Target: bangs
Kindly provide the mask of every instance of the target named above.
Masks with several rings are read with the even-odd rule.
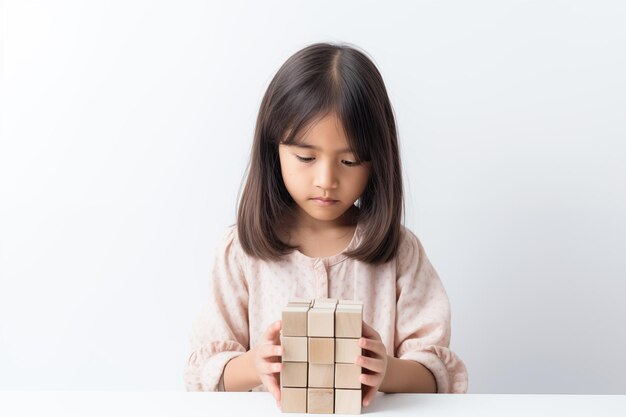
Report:
[[[368,145],[370,143],[367,137],[354,135],[359,131],[358,124],[350,123],[355,118],[347,118],[340,109],[342,108],[350,108],[351,104],[337,103],[328,103],[328,97],[320,97],[318,102],[310,107],[303,105],[303,102],[296,102],[289,108],[293,110],[287,119],[286,117],[287,122],[282,126],[277,126],[277,131],[275,135],[271,135],[272,138],[277,138],[274,143],[278,144],[281,143],[287,145],[298,145],[305,144],[303,138],[310,129],[323,118],[334,113],[337,117],[346,136],[349,148],[358,163],[367,162],[371,161],[371,157],[372,151]]]

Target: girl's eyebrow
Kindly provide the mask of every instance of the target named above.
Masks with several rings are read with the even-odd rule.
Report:
[[[320,151],[320,148],[309,144],[303,143],[295,143],[291,145],[297,147],[307,149],[312,149]],[[336,151],[336,154],[348,153],[352,153],[352,152],[349,148],[345,148]]]

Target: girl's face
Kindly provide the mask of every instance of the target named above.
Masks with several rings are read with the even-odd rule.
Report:
[[[368,181],[371,166],[371,162],[356,163],[355,155],[349,150],[348,142],[341,123],[333,112],[313,125],[300,140],[304,145],[279,145],[279,155],[282,177],[288,191],[298,206],[298,219],[305,224],[315,227],[327,225],[331,226],[340,225],[335,221],[351,207],[364,191]],[[330,204],[319,202],[316,198],[328,198],[336,201]]]

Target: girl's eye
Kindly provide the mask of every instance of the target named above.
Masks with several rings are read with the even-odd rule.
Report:
[[[295,155],[299,160],[305,163],[307,163],[312,161],[316,158],[310,157],[310,158],[298,156],[299,155]],[[343,164],[350,167],[359,165],[359,163],[357,162],[342,160]]]
[[[295,155],[299,160],[305,162],[309,162],[313,160],[315,158],[311,158],[301,157],[297,155]]]

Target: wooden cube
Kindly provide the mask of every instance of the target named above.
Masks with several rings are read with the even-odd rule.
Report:
[[[362,301],[352,300],[340,300],[339,299],[338,304],[342,306],[345,305],[354,305],[363,306],[363,302]]]
[[[309,307],[313,304],[311,299],[303,298],[290,298],[288,302],[288,306],[305,306]]]
[[[362,308],[353,308],[356,306],[339,306],[335,312],[335,337],[342,338],[360,338],[362,334]]]
[[[308,311],[308,337],[335,337],[335,313],[334,309],[326,308],[316,308],[314,307]]]
[[[308,314],[309,307],[302,305],[300,306],[289,306],[284,308],[282,312],[282,336],[307,336],[307,330]]]
[[[283,348],[282,362],[308,362],[308,337],[293,337],[281,336],[281,343]]]
[[[311,363],[309,366],[308,379],[308,387],[315,388],[334,388],[334,364],[315,364]]]
[[[335,309],[338,305],[337,303],[332,301],[324,302],[315,299],[310,308],[313,309],[315,308],[320,309]]]
[[[315,299],[314,302],[313,307],[316,308],[332,308],[334,309],[338,303],[338,299],[333,299],[328,298],[324,299]]]
[[[361,373],[361,367],[355,364],[337,363],[335,365],[335,388],[360,389],[361,387],[360,377]]]
[[[307,388],[308,370],[308,362],[283,362],[280,377],[281,387],[300,387]]]
[[[282,387],[281,390],[281,408],[282,412],[289,413],[307,413],[307,388],[294,388]]]
[[[335,360],[335,338],[326,338],[308,337],[308,360],[310,364],[334,364]]]
[[[307,412],[310,413],[333,414],[334,410],[334,390],[331,388],[308,388],[307,408]]]
[[[363,307],[361,304],[338,304],[335,308],[342,309],[354,310],[358,310],[362,311]]]
[[[335,338],[335,362],[340,363],[350,363],[354,364],[357,357],[362,354],[361,348],[358,344],[360,339],[344,338]]]
[[[362,391],[359,389],[335,389],[335,397],[334,412],[337,414],[361,414],[362,395]]]

